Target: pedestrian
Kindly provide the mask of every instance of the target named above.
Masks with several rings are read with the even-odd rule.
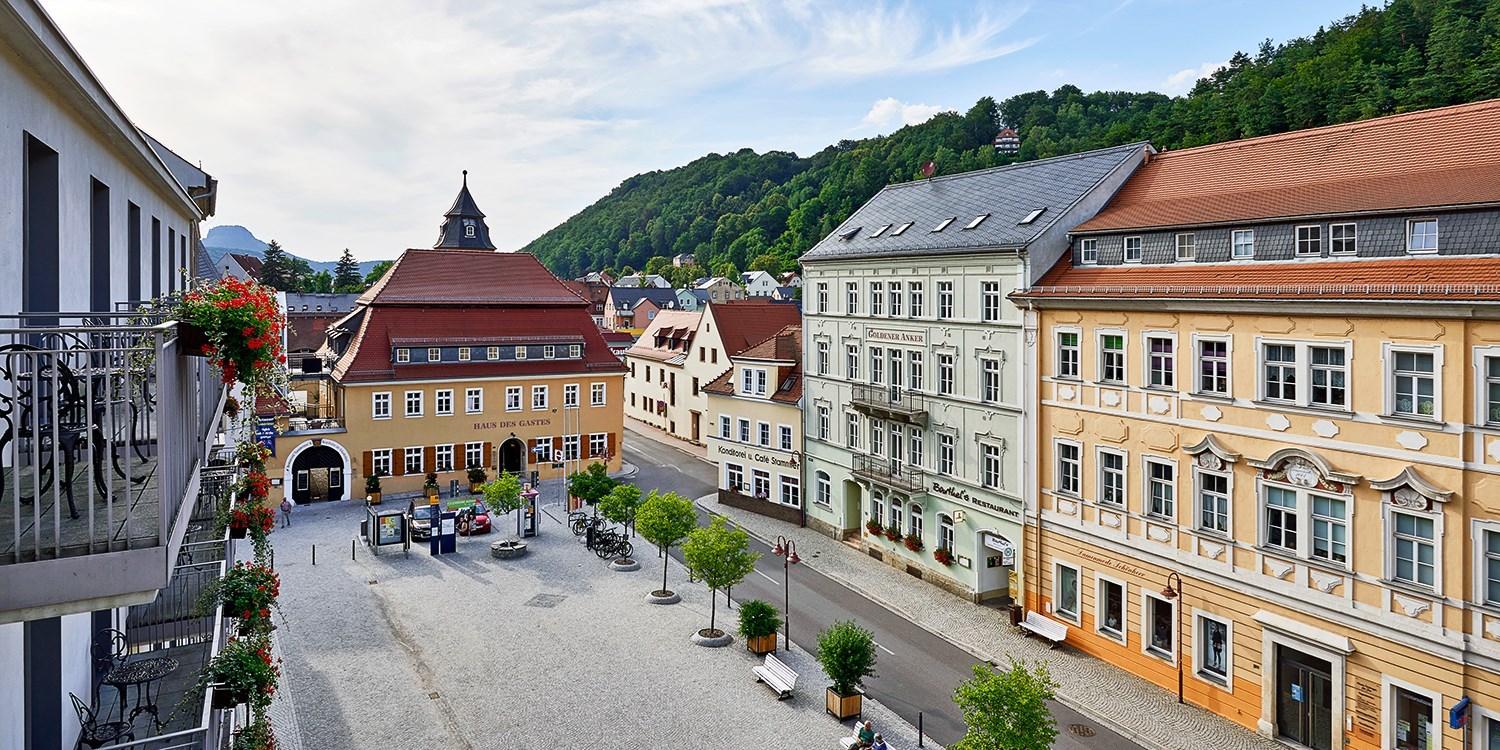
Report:
[[[283,522],[282,527],[285,528],[289,527],[291,514],[294,507],[292,501],[288,498],[283,500],[280,506]]]
[[[860,727],[857,736],[860,748],[871,748],[877,735],[873,732],[873,726],[871,720],[866,720]]]
[[[882,735],[878,733],[874,735],[872,744],[869,750],[890,750],[887,744],[883,739]]]

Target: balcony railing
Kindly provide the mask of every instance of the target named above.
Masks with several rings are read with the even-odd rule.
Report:
[[[915,494],[926,491],[926,480],[924,472],[896,459],[861,454],[855,456],[853,475],[889,488]]]
[[[899,386],[889,386],[856,384],[853,388],[851,404],[857,410],[872,416],[903,421],[926,426],[928,416],[926,398]]]
[[[78,603],[81,611],[147,600],[167,582],[199,491],[200,471],[219,422],[225,388],[204,358],[178,356],[174,322],[135,322],[123,314],[44,313],[46,325],[35,325],[38,315],[0,316],[0,613]]]

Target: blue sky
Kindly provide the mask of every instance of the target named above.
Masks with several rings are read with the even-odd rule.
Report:
[[[1252,53],[1261,40],[1300,37],[1359,8],[1360,2],[1125,0],[1042,2],[886,2],[875,0],[512,0],[504,2],[397,0],[135,0],[44,0],[48,10],[129,115],[142,127],[221,180],[219,213],[210,223],[241,224],[303,256],[326,261],[348,246],[361,259],[394,257],[402,248],[430,246],[464,169],[501,249],[517,248],[581,209],[636,172],[675,167],[709,151],[784,149],[806,154],[841,139],[881,134],[947,109],[965,110],[979,98],[1074,84],[1083,89],[1154,90],[1177,94],[1240,49]]]

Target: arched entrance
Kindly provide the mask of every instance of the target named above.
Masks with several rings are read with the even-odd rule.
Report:
[[[526,470],[526,451],[524,442],[518,438],[512,437],[501,444],[499,451],[499,470],[520,476]]]
[[[282,484],[285,498],[301,503],[317,500],[340,500],[350,496],[349,484],[352,464],[348,452],[337,442],[325,438],[301,442],[287,454]]]
[[[864,499],[861,485],[851,480],[843,480],[843,530],[846,536],[852,536],[857,539],[862,525]]]
[[[343,462],[337,451],[328,446],[317,445],[300,452],[292,463],[289,478],[292,484],[291,495],[294,502],[299,504],[314,501],[333,501],[343,499],[347,494]]]

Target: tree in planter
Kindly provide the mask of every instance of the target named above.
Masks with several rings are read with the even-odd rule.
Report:
[[[428,472],[425,476],[423,488],[426,496],[431,497],[436,496],[439,492],[439,487],[436,472]]]
[[[747,647],[752,651],[761,654],[776,650],[776,636],[783,623],[779,613],[771,604],[760,600],[750,600],[741,603],[739,610],[739,634],[746,639]]]
[[[495,480],[487,483],[481,488],[487,506],[492,513],[501,513],[510,514],[521,510],[527,506],[527,501],[522,495],[522,483],[517,475],[502,471]],[[511,542],[519,541],[519,528],[520,522],[518,517],[517,525],[518,529],[517,535],[512,537]]]
[[[833,684],[828,689],[828,703],[831,711],[837,699],[838,710],[833,713],[841,719],[861,713],[860,689],[864,678],[875,676],[874,668],[876,659],[873,633],[850,620],[837,622],[818,634],[816,659]],[[851,703],[847,709],[844,703]]]
[[[974,678],[961,683],[955,691],[953,700],[960,706],[967,729],[965,736],[951,747],[955,750],[1048,750],[1058,734],[1055,721],[1047,704],[1054,696],[1056,684],[1044,664],[1038,663],[1032,667],[1012,657],[1010,668],[997,671],[985,665],[974,665],[973,670]]]
[[[699,634],[711,638],[721,637],[722,631],[716,630],[716,604],[718,591],[739,583],[754,570],[754,563],[761,555],[748,550],[749,534],[741,529],[731,528],[723,517],[716,517],[710,526],[694,528],[681,548],[685,565],[695,578],[707,585],[712,590],[710,627]]]
[[[643,502],[641,490],[636,486],[622,483],[613,488],[610,493],[601,500],[598,507],[600,514],[610,521],[620,524],[628,529],[632,528],[638,511]]]
[[[365,490],[368,496],[372,496],[377,503],[381,492],[381,484],[379,475],[375,474],[371,474],[366,476],[365,485]]]
[[[571,496],[581,499],[591,507],[597,506],[615,487],[619,483],[607,476],[607,467],[601,462],[593,462],[584,471],[571,474],[568,478],[568,490]]]
[[[661,494],[653,489],[636,513],[636,525],[638,533],[649,542],[658,547],[663,555],[663,586],[653,594],[659,597],[671,597],[672,593],[667,587],[667,575],[670,549],[682,543],[697,526],[697,514],[691,500],[672,492]]]
[[[472,465],[467,468],[467,478],[470,484],[471,492],[478,491],[483,484],[488,480],[487,474],[481,466],[477,465]]]

